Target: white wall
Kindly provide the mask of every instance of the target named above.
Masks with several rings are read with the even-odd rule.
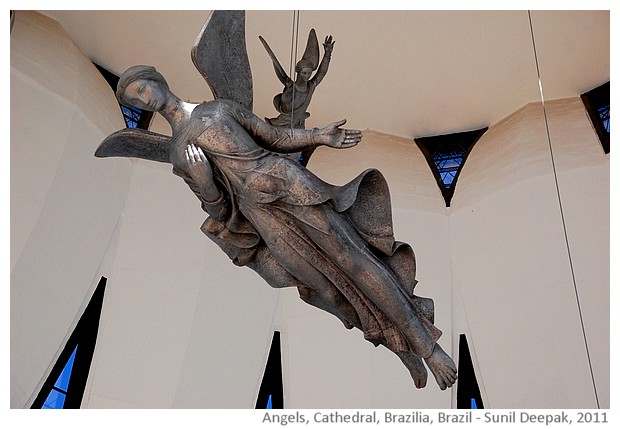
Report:
[[[134,166],[121,228],[117,260],[109,275],[109,289],[97,346],[96,361],[91,376],[92,381],[85,406],[91,408],[253,408],[271,339],[271,326],[276,294],[250,270],[236,267],[199,231],[204,217],[197,199],[180,179],[172,175],[170,166],[138,161]]]
[[[596,408],[596,402],[565,239],[541,104],[530,104],[490,129],[476,145],[466,163],[458,182],[450,216],[453,251],[454,291],[461,298],[465,318],[457,329],[467,333],[486,407],[498,408]],[[562,204],[576,280],[576,286],[601,407],[609,407],[609,155],[605,156],[579,98],[548,102],[546,106]]]
[[[31,403],[88,301],[102,273],[102,263],[123,209],[130,170],[130,162],[112,162],[105,166],[92,156],[96,146],[109,133],[123,124],[108,84],[55,22],[34,13],[18,12],[11,37],[11,355],[11,407],[28,407]]]
[[[205,217],[195,197],[179,178],[172,176],[169,165],[122,159],[96,159],[91,155],[102,138],[123,126],[115,99],[104,80],[55,23],[36,14],[19,12],[11,37],[11,407],[29,407],[101,275],[109,277],[96,350],[83,408],[253,408],[274,329],[282,331],[285,399],[288,408],[450,408],[456,391],[440,392],[432,380],[425,390],[415,390],[405,368],[393,354],[364,341],[359,331],[346,331],[335,317],[302,303],[295,290],[274,291],[249,269],[236,267],[198,230]],[[446,207],[425,159],[412,141],[367,130],[360,146],[344,151],[321,148],[314,155],[308,167],[329,183],[345,183],[367,167],[380,168],[391,185],[396,238],[410,243],[416,251],[419,283],[416,293],[435,299],[437,326],[445,332],[439,343],[456,359],[457,334],[466,332],[486,407],[595,407],[569,268],[540,108],[532,104],[491,128],[474,148],[461,175],[450,211]],[[580,301],[602,407],[609,403],[609,157],[603,155],[578,99],[548,103],[552,139]],[[159,118],[153,130],[168,132]]]

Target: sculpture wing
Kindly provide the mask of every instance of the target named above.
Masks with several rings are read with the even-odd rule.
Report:
[[[170,143],[171,137],[138,128],[125,128],[113,133],[103,140],[95,152],[95,156],[100,158],[109,157],[131,157],[166,163],[170,163]]]
[[[319,63],[319,46],[317,37],[314,28],[312,28],[308,36],[307,44],[302,59],[310,62],[313,66],[313,70],[317,70]]]
[[[261,36],[259,36],[259,39],[263,45],[271,59],[277,76],[280,81],[285,85],[287,84],[290,79],[284,69],[279,62],[275,54],[271,49],[265,39]]]
[[[241,10],[229,11],[213,10],[198,36],[196,42],[191,51],[192,62],[207,82],[216,99],[221,98],[235,101],[252,111],[253,99],[253,91],[251,71],[246,47],[245,34],[245,11]]]

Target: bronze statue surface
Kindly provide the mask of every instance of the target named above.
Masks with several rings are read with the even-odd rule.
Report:
[[[327,73],[334,44],[332,36],[327,36],[323,44],[325,52],[322,60],[319,65],[319,51],[318,42],[315,30],[311,28],[303,58],[295,65],[296,80],[289,77],[266,41],[260,35],[259,38],[272,60],[276,75],[284,86],[283,92],[275,96],[273,102],[275,108],[280,114],[277,118],[265,119],[272,125],[281,127],[300,128],[305,128],[305,121],[310,115],[307,110],[315,90]],[[316,75],[311,76],[316,69]]]
[[[218,35],[221,29],[208,27],[225,23],[225,31],[235,33],[229,41],[245,37],[243,11],[215,11],[206,24],[192,53],[195,64],[212,87],[216,100],[195,104],[183,101],[171,92],[163,76],[150,66],[132,66],[120,77],[117,94],[120,103],[160,113],[171,125],[172,137],[133,128],[116,131],[102,142],[95,155],[99,157],[116,156],[138,157],[172,164],[172,172],[183,179],[200,200],[202,208],[209,216],[200,229],[238,265],[252,268],[273,287],[296,287],[303,300],[338,317],[347,328],[359,328],[369,342],[386,347],[398,355],[409,371],[417,388],[426,386],[427,373],[424,363],[431,370],[441,390],[452,386],[456,379],[456,368],[452,360],[436,342],[442,333],[433,325],[433,300],[415,295],[415,257],[410,245],[394,240],[388,184],[379,171],[370,168],[342,187],[328,184],[298,163],[277,154],[307,150],[323,145],[338,149],[353,147],[363,138],[361,131],[342,129],[344,119],[320,129],[282,128],[263,121],[251,112],[251,73],[243,71],[242,84],[231,88],[218,88],[228,80],[219,77],[237,57],[246,55],[244,49],[229,49],[224,54],[196,60],[197,53],[210,43],[206,35]],[[211,59],[208,71],[199,67]]]

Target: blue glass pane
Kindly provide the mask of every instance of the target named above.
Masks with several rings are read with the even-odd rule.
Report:
[[[269,395],[267,404],[266,409],[271,409],[273,408],[272,403],[272,395]]]
[[[142,110],[134,107],[130,107],[122,106],[121,104],[121,109],[124,115],[135,118],[139,118],[142,114]]]
[[[41,409],[61,409],[64,407],[64,403],[66,395],[56,390],[52,389]]]
[[[610,133],[610,106],[609,104],[598,108],[598,110],[599,116],[603,124],[603,126],[607,133]]]
[[[440,174],[442,181],[446,188],[450,188],[453,182],[455,177],[455,173],[453,172],[440,172]]]
[[[77,346],[76,346],[71,356],[67,362],[64,368],[56,382],[54,386],[61,390],[66,392],[68,389],[69,381],[71,374],[75,357],[77,350]]]
[[[477,409],[477,406],[475,398],[471,398],[471,409]]]
[[[121,105],[121,110],[123,114],[127,127],[132,128],[136,128],[142,116],[143,112],[142,110],[134,107],[128,107]]]
[[[445,187],[450,188],[461,165],[463,161],[464,152],[451,151],[449,152],[438,152],[433,155],[433,162],[435,163],[438,172]]]

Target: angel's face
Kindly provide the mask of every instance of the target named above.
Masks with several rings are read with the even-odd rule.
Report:
[[[306,82],[309,81],[312,75],[313,70],[312,69],[308,67],[304,67],[299,71],[298,76],[301,80]]]
[[[162,109],[167,98],[167,91],[159,82],[145,79],[139,79],[129,84],[126,88],[123,99],[132,106],[145,110],[153,111],[157,111]]]

